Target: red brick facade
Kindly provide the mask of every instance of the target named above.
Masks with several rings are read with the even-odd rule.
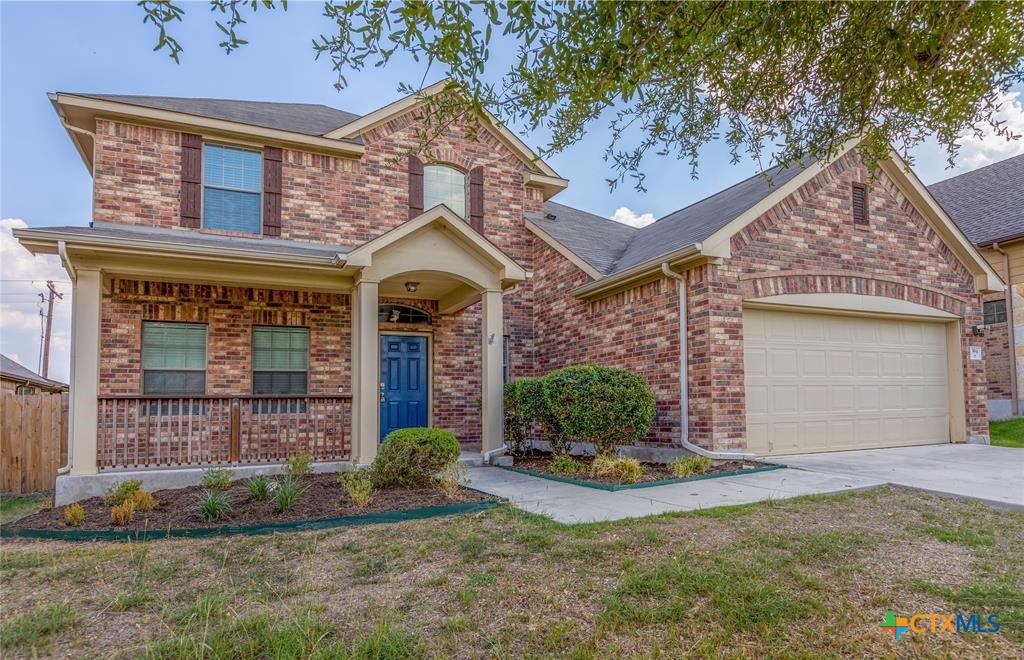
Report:
[[[852,153],[842,158],[732,238],[732,257],[720,265],[703,264],[686,272],[689,432],[691,441],[719,451],[746,447],[742,313],[744,299],[786,293],[853,293],[897,298],[946,310],[963,318],[966,330],[981,321],[981,306],[970,274],[884,174],[871,183],[866,170]],[[647,378],[656,394],[657,412],[650,442],[677,442],[680,436],[679,283],[665,277],[591,303],[568,293],[590,278],[524,227],[523,215],[544,212],[541,191],[524,185],[524,164],[487,129],[477,142],[459,125],[431,146],[434,158],[464,170],[484,167],[484,235],[534,276],[505,298],[505,332],[510,344],[511,376],[535,375],[578,362],[598,362],[637,370]],[[310,393],[331,394],[351,382],[350,308],[348,295],[204,285],[114,280],[102,306],[101,395],[140,393],[141,322],[151,320],[208,322],[208,393],[245,395],[251,392],[250,342],[253,324],[296,325],[310,327]],[[402,224],[409,218],[408,177],[404,156],[417,145],[416,118],[412,111],[364,134],[365,156],[355,159],[284,150],[282,170],[282,239],[358,245]],[[95,220],[179,228],[180,133],[101,120],[97,122]],[[480,439],[480,305],[474,305],[454,315],[438,315],[432,301],[417,302],[432,313],[433,425],[452,430],[463,442]],[[963,360],[968,435],[985,435],[987,386],[984,363]],[[849,203],[851,182],[869,183],[870,225],[854,228]],[[983,343],[966,331],[962,348]]]
[[[993,400],[1012,400],[1012,394],[1010,368],[1010,357],[1008,327],[1008,322],[1002,322],[985,326],[984,344],[985,366],[986,370],[988,399]]]

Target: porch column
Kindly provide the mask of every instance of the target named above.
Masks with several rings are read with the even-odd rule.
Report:
[[[98,384],[102,282],[102,272],[97,269],[88,270],[79,268],[73,285],[72,300],[71,393],[69,413],[71,419],[69,445],[71,456],[71,475],[91,475],[97,473]]]
[[[351,386],[352,404],[352,459],[354,463],[365,464],[372,462],[376,456],[379,440],[379,373],[378,296],[379,282],[370,280],[360,280],[353,291],[351,315],[352,321],[352,382]]]
[[[482,453],[502,447],[504,426],[503,411],[503,299],[501,290],[486,290],[482,295],[482,397]]]

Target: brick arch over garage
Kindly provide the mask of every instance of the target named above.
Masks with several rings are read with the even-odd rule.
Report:
[[[743,298],[748,299],[790,294],[850,294],[891,298],[935,308],[963,318],[969,313],[970,303],[965,298],[936,289],[922,286],[902,280],[867,276],[853,272],[842,272],[786,271],[767,273],[740,275],[740,282]]]

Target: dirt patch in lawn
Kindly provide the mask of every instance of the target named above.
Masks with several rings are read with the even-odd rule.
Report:
[[[641,462],[644,471],[636,482],[628,482],[615,476],[599,476],[592,473],[594,456],[572,456],[586,468],[578,474],[568,475],[552,471],[551,463],[555,456],[547,452],[532,451],[527,454],[514,457],[513,467],[560,477],[608,485],[626,485],[632,483],[645,483],[679,479],[667,464],[659,463]],[[718,473],[731,472],[766,467],[766,464],[752,461],[727,461],[712,465],[708,471],[700,474],[687,475],[691,477],[713,475]]]
[[[301,483],[302,492],[291,511],[279,512],[272,495],[261,501],[251,500],[243,481],[234,481],[226,493],[230,508],[226,516],[214,522],[208,522],[200,515],[199,502],[206,489],[200,486],[161,490],[153,493],[159,505],[153,510],[148,512],[137,511],[131,524],[112,528],[132,530],[215,527],[225,525],[252,525],[293,521],[315,520],[389,511],[400,511],[456,503],[492,500],[491,496],[466,488],[459,489],[451,499],[437,488],[390,488],[376,491],[370,503],[364,508],[358,507],[347,495],[334,474],[306,476]],[[49,508],[19,520],[16,527],[34,529],[63,529],[104,530],[112,527],[109,508],[99,496],[79,502],[85,510],[85,518],[81,526],[71,527],[64,522],[64,507]]]

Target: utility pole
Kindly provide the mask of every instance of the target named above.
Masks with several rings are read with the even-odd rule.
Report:
[[[54,298],[63,299],[63,295],[57,292],[53,281],[47,280],[48,293],[47,300],[47,311],[45,319],[45,328],[43,340],[43,350],[41,374],[44,378],[48,377],[48,369],[53,312]]]

